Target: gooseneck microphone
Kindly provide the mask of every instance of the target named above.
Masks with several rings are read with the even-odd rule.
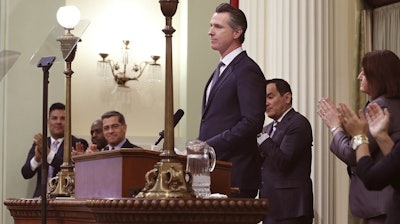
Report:
[[[178,109],[174,115],[174,128],[183,116],[184,115],[184,111],[182,109]],[[159,131],[159,136],[160,136],[157,141],[156,141],[154,145],[157,145],[164,137],[164,131],[163,129],[160,133]]]

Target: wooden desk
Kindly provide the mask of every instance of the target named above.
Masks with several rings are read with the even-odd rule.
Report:
[[[219,224],[229,224],[233,223],[242,224],[255,224],[261,221],[263,216],[267,214],[267,200],[263,199],[146,199],[124,198],[119,198],[115,199],[91,199],[87,200],[79,199],[53,199],[49,200],[47,210],[47,224],[76,224],[91,223],[114,224],[123,224],[127,223],[134,224],[200,224],[206,223]],[[41,200],[37,199],[7,199],[4,203],[9,210],[14,219],[15,224],[41,224]]]
[[[75,198],[92,198],[96,197],[107,198],[113,198],[130,197],[144,187],[145,183],[145,174],[153,168],[155,164],[161,160],[160,153],[155,151],[140,149],[123,149],[119,150],[111,150],[76,156],[72,157],[75,162]],[[211,174],[211,189],[212,193],[221,193],[229,196],[231,192],[230,183],[231,185],[231,163],[221,161],[217,161],[215,169]],[[186,166],[186,156],[178,156],[178,158],[185,168]]]
[[[197,224],[210,223],[215,224],[230,223],[244,224],[259,223],[267,213],[268,204],[266,199],[233,199],[229,198],[223,199],[183,199],[169,198],[163,199],[135,198],[131,197],[130,191],[143,188],[145,183],[145,173],[154,168],[155,164],[161,160],[158,152],[136,149],[129,149],[125,150],[114,150],[73,157],[75,161],[75,198],[50,199],[48,202],[46,219],[48,224],[82,224],[90,223],[113,224]],[[14,219],[14,224],[41,224],[41,199],[6,199],[4,203]],[[211,183],[212,191],[230,195],[230,180],[231,164],[217,160],[216,168],[211,175]],[[178,156],[184,167],[187,159],[183,156]]]

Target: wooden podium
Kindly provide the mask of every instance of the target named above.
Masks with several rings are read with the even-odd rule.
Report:
[[[131,197],[139,192],[145,186],[145,174],[153,168],[155,164],[161,160],[160,153],[155,151],[140,149],[122,149],[120,150],[111,150],[76,156],[72,158],[75,162],[75,198],[110,198]],[[211,174],[211,189],[212,193],[221,193],[229,196],[231,191],[230,182],[231,184],[231,163],[221,161],[217,161],[214,171]],[[186,157],[177,155],[184,167],[186,167]]]
[[[73,157],[75,164],[75,198],[55,198],[47,201],[47,210],[46,219],[48,224],[83,224],[90,223],[113,224],[204,224],[208,223],[219,224],[235,223],[240,224],[258,224],[268,212],[268,201],[264,199],[230,198],[213,198],[205,199],[197,198],[189,199],[167,198],[152,199],[131,197],[135,192],[143,188],[145,184],[145,175],[149,170],[153,169],[155,164],[161,160],[158,152],[140,149],[122,149],[77,156]],[[41,224],[41,199],[11,198],[3,201],[14,219],[14,224]],[[211,175],[211,187],[213,193],[221,193],[229,195],[230,191],[231,164],[217,160],[216,166]],[[178,156],[185,167],[187,159],[183,156]]]

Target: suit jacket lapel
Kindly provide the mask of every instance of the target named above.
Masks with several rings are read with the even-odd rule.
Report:
[[[273,126],[273,122],[270,123],[263,128],[262,132],[265,133],[269,133],[267,134],[271,133]]]
[[[205,106],[207,107],[213,99],[216,93],[226,79],[232,72],[232,68],[229,64],[228,66],[223,72],[220,76],[215,84],[213,84],[213,86],[210,92],[207,105]]]
[[[206,85],[203,98],[203,116],[204,114],[211,102],[214,97],[217,90],[221,85],[226,78],[227,77],[228,77],[227,73],[231,73],[232,71],[232,69],[230,65],[228,65],[228,66],[221,74],[216,83],[214,83],[210,91],[209,95],[208,100],[206,100],[207,98],[206,96],[208,87],[213,77],[213,75],[212,73]]]
[[[248,57],[246,51],[243,51],[233,59],[233,60],[225,69],[220,76],[217,81],[213,86],[209,94],[208,100],[206,104],[206,96],[207,88],[205,88],[203,100],[203,104],[202,117],[205,115],[208,109],[210,104],[215,96],[218,89],[222,86],[224,82],[230,75],[233,71],[233,69],[244,57]],[[212,74],[207,83],[206,87],[208,87],[208,86],[212,79]]]
[[[206,85],[206,87],[203,94],[202,109],[202,113],[203,115],[207,106],[207,90],[210,83],[212,79],[213,74],[212,73]]]
[[[290,123],[291,120],[295,113],[295,112],[294,108],[291,108],[290,110],[277,125],[277,130],[281,131],[285,129],[288,123]],[[271,126],[272,128],[272,125]]]

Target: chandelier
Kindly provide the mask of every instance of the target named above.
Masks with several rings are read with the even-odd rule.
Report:
[[[151,55],[152,61],[145,61],[140,64],[129,65],[129,59],[130,51],[129,47],[130,41],[128,40],[122,40],[124,45],[121,51],[121,62],[116,62],[106,58],[110,55],[107,53],[99,53],[102,59],[103,60],[98,61],[97,69],[100,76],[105,77],[112,75],[117,87],[128,88],[127,83],[129,81],[138,81],[147,67],[149,71],[148,77],[150,81],[161,81],[161,65],[156,62],[161,56]]]

